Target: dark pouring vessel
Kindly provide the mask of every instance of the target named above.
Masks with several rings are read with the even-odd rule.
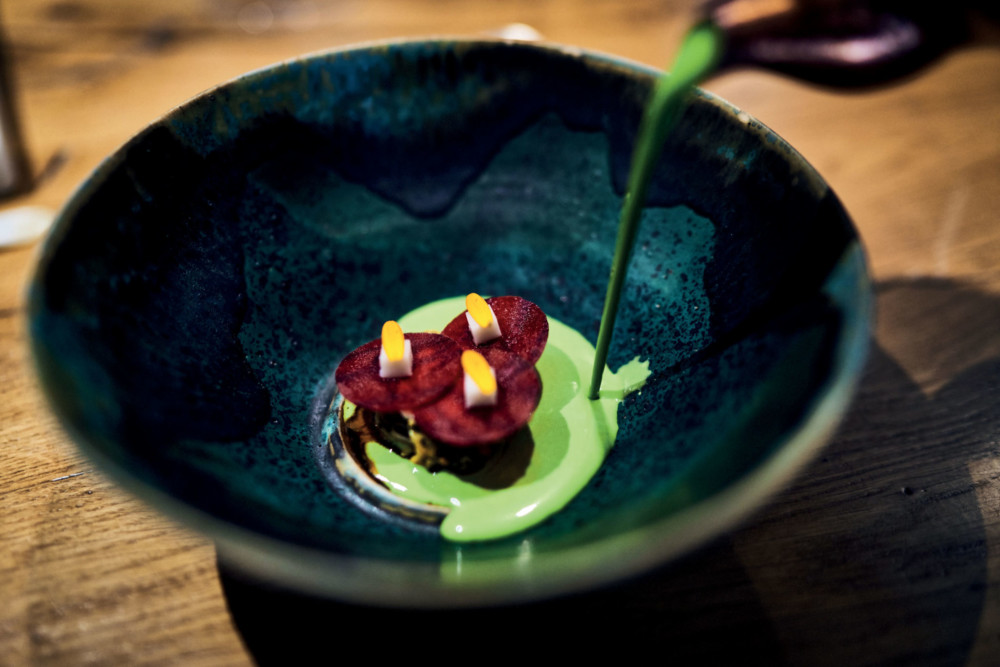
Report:
[[[726,45],[719,70],[746,66],[761,67],[800,79],[834,87],[864,87],[888,82],[915,72],[949,50],[972,39],[971,21],[976,15],[996,19],[1000,13],[994,3],[983,0],[960,0],[948,3],[931,3],[895,0],[710,0],[701,6],[704,17],[719,26],[726,36]]]

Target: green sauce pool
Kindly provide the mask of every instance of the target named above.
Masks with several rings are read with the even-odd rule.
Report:
[[[464,542],[498,538],[520,532],[542,521],[561,509],[576,496],[596,473],[616,438],[618,405],[627,394],[640,388],[649,374],[648,364],[635,359],[614,373],[607,371],[600,397],[592,402],[586,395],[585,380],[593,359],[594,348],[583,336],[567,325],[549,317],[549,340],[536,366],[543,383],[542,399],[528,426],[534,445],[527,467],[517,479],[502,488],[479,485],[475,475],[463,477],[447,472],[431,473],[375,443],[367,443],[366,453],[377,472],[376,477],[397,496],[418,503],[429,503],[449,510],[440,527],[441,535],[448,540]],[[398,321],[405,331],[436,330],[464,309],[464,296],[430,303],[401,317]]]

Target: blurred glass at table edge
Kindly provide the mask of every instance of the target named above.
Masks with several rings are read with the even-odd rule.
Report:
[[[797,79],[835,88],[861,89],[898,80],[916,72],[953,48],[971,41],[976,36],[972,26],[977,19],[997,20],[1000,16],[1000,4],[993,0],[956,0],[952,2],[924,2],[920,0],[707,0],[698,5],[698,19],[714,22],[726,37],[718,72],[745,67],[765,68]]]
[[[30,164],[24,144],[17,111],[16,91],[8,49],[8,43],[0,27],[0,198],[9,197],[26,191],[32,187],[33,181]]]

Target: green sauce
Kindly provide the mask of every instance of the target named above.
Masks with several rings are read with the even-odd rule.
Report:
[[[640,125],[632,157],[625,200],[621,209],[614,256],[612,262],[592,371],[589,396],[597,398],[612,336],[620,297],[653,170],[667,136],[680,119],[688,93],[693,87],[713,72],[722,54],[724,37],[720,29],[709,21],[694,26],[686,35],[671,72],[663,75],[659,78]]]
[[[542,521],[562,508],[580,492],[597,471],[614,442],[617,432],[618,405],[627,394],[640,388],[649,375],[648,362],[633,360],[614,373],[607,369],[598,401],[587,399],[585,381],[593,361],[594,348],[582,335],[559,321],[549,318],[550,330],[547,346],[536,366],[543,381],[542,399],[529,425],[534,445],[530,461],[520,477],[504,488],[490,488],[477,484],[474,476],[462,477],[447,472],[431,473],[376,444],[369,443],[365,451],[375,467],[378,477],[397,495],[416,502],[438,505],[450,509],[440,528],[442,536],[452,541],[475,541],[502,537],[522,531]],[[458,297],[432,303],[411,312],[398,320],[405,331],[435,330],[464,309],[464,297]]]

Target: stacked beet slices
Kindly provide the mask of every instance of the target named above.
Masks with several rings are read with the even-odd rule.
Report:
[[[440,333],[409,333],[404,336],[411,344],[413,359],[412,374],[406,377],[382,378],[379,373],[380,338],[364,344],[347,355],[336,369],[335,379],[343,397],[358,406],[379,413],[402,413],[411,416],[417,428],[433,439],[454,446],[486,445],[507,439],[528,423],[539,402],[541,394],[541,380],[534,365],[541,355],[548,337],[547,317],[537,305],[518,296],[503,296],[487,299],[500,328],[501,336],[480,345],[474,344],[464,312],[455,317]],[[473,349],[482,354],[495,373],[497,384],[497,401],[495,405],[466,408],[460,359],[462,350]]]

